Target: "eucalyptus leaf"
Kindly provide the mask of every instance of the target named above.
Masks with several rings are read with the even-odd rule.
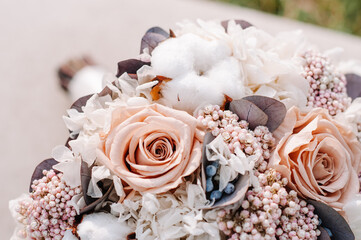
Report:
[[[136,59],[129,59],[127,60],[126,60],[118,62],[118,71],[116,75],[116,77],[120,77],[123,73],[127,72],[129,74],[136,74],[137,70],[139,70],[142,66],[146,65],[150,65],[150,63],[148,62],[144,62],[140,60]]]
[[[270,132],[272,132],[278,128],[282,123],[286,115],[287,111],[285,105],[281,102],[275,99],[263,96],[256,95],[252,95],[252,96],[245,97],[244,99],[249,101],[253,103],[259,107],[268,117],[268,120],[266,125],[268,128]]]
[[[331,240],[331,238],[328,233],[323,227],[319,227],[318,229],[319,229],[321,233],[320,236],[319,235],[317,239],[320,240]]]
[[[59,163],[59,162],[52,158],[50,158],[43,161],[37,165],[32,175],[30,184],[29,188],[29,192],[32,192],[33,190],[31,186],[34,180],[38,180],[44,177],[43,172],[43,170],[51,170],[53,166]],[[57,169],[56,171],[55,169],[54,171],[58,173]]]
[[[80,210],[80,214],[83,214],[88,213],[100,206],[104,202],[108,199],[108,197],[113,190],[114,188],[114,184],[111,180],[107,179],[105,180],[109,180],[108,183],[104,184],[104,189],[107,189],[106,192],[104,192],[102,197],[96,200],[90,204],[86,206]]]
[[[81,178],[81,183],[84,200],[86,204],[87,205],[88,205],[95,201],[97,199],[92,198],[89,196],[87,194],[88,187],[91,179],[93,165],[89,167],[87,163],[82,160],[81,165],[81,174],[80,172]]]
[[[321,226],[327,228],[331,231],[333,235],[331,239],[336,240],[352,240],[356,239],[351,229],[345,219],[335,210],[331,207],[321,202],[316,201],[308,198],[307,202],[315,207],[315,212],[319,217],[322,221]]]
[[[357,75],[358,74],[348,73],[350,74],[345,74],[345,75],[347,82],[346,86],[347,92],[348,95],[353,99],[360,97],[361,97],[361,76]]]
[[[233,100],[229,105],[229,109],[238,116],[241,120],[245,120],[249,123],[249,127],[252,129],[256,128],[258,126],[264,126],[266,125],[268,121],[268,117],[266,113],[255,104],[247,99],[243,98],[244,99]]]
[[[154,27],[153,27],[149,29],[148,29],[146,33],[154,33],[159,34],[165,37],[166,38],[170,37],[169,36],[169,33],[167,32],[163,29],[160,27],[156,26]]]
[[[150,55],[154,49],[155,48],[157,47],[159,43],[167,39],[169,36],[167,37],[159,33],[151,32],[147,32],[143,37],[141,41],[141,47],[140,52],[142,53],[145,48],[148,48],[149,50]]]

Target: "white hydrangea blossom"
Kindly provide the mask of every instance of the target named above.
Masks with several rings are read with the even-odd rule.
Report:
[[[247,157],[239,148],[236,148],[235,153],[236,154],[232,154],[229,149],[227,144],[224,141],[222,136],[218,135],[215,139],[206,146],[206,153],[208,161],[214,161],[219,160],[220,168],[220,177],[219,190],[222,191],[226,187],[227,183],[235,179],[239,174],[244,175],[249,172],[250,179],[253,186],[259,186],[258,178],[254,176],[253,169],[256,162],[261,156],[256,155],[252,155]]]
[[[214,211],[205,212],[202,208],[207,204],[203,189],[197,185],[188,183],[183,185],[172,194],[168,193],[159,195],[147,194],[135,197],[132,201],[126,200],[122,203],[112,204],[112,213],[118,216],[121,223],[126,224],[134,229],[138,240],[159,240],[178,239],[182,238],[195,240],[220,239],[219,232],[215,219],[216,215]]]

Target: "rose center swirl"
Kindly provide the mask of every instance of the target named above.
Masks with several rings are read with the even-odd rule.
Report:
[[[166,137],[162,137],[152,141],[146,148],[149,152],[150,154],[154,156],[155,159],[159,161],[163,161],[167,159],[172,156],[174,151],[175,151],[175,145],[172,140],[170,140]]]
[[[324,184],[332,177],[334,169],[334,165],[332,157],[325,153],[318,153],[316,159],[315,164],[313,169],[313,173],[315,178],[321,186],[322,185]]]

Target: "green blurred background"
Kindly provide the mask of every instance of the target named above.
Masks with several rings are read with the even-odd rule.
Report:
[[[242,6],[247,7],[282,16],[325,27],[361,36],[361,0],[282,0],[218,0],[221,1],[236,4]]]

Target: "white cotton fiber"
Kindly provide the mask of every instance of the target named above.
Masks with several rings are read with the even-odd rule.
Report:
[[[132,228],[131,230],[125,222],[119,222],[117,218],[110,214],[106,213],[95,213],[88,215],[84,216],[83,220],[79,225],[77,229],[78,234],[82,240],[122,240],[126,239],[127,235],[132,232]]]
[[[240,98],[244,96],[244,90],[242,70],[237,59],[232,56],[232,51],[225,41],[214,39],[206,39],[190,33],[166,41],[160,44],[152,53],[152,72],[156,75],[160,75],[168,77],[173,80],[163,83],[161,93],[165,104],[177,109],[184,110],[192,114],[200,105],[207,104],[215,104],[222,105],[226,95],[233,98]]]

